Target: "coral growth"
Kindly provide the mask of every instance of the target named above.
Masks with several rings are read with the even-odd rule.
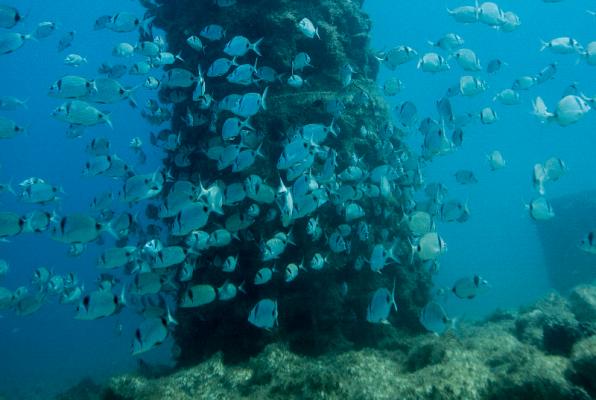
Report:
[[[426,303],[431,281],[431,274],[420,265],[411,265],[407,232],[400,225],[409,194],[420,184],[417,160],[401,140],[403,132],[391,125],[388,107],[374,82],[380,65],[368,45],[371,23],[358,2],[337,0],[317,1],[240,1],[232,7],[221,8],[214,4],[187,0],[161,3],[150,11],[155,17],[154,24],[165,31],[171,53],[181,52],[185,62],[174,67],[205,72],[213,60],[223,56],[224,41],[206,42],[205,52],[196,52],[186,44],[187,38],[209,24],[219,24],[226,28],[226,40],[242,34],[252,42],[264,37],[257,65],[272,67],[281,74],[279,82],[269,83],[265,107],[249,121],[258,132],[242,139],[243,144],[264,154],[248,171],[233,174],[227,169],[218,171],[214,162],[198,151],[190,155],[190,166],[177,166],[174,152],[164,162],[176,179],[206,184],[219,182],[225,185],[241,182],[250,174],[258,174],[269,185],[277,188],[281,176],[289,185],[293,182],[275,167],[284,145],[298,127],[312,122],[332,126],[338,137],[329,134],[320,150],[337,152],[337,173],[356,162],[369,168],[389,164],[400,171],[392,196],[384,198],[368,196],[362,188],[344,183],[344,189],[354,190],[353,199],[364,209],[370,230],[369,239],[359,240],[355,233],[357,223],[347,224],[341,210],[350,202],[336,192],[341,185],[333,182],[326,186],[330,200],[312,215],[317,216],[325,234],[315,241],[304,232],[308,218],[297,219],[291,227],[283,226],[279,218],[265,219],[269,211],[278,211],[278,205],[261,205],[261,215],[248,229],[238,232],[239,239],[227,249],[211,249],[201,254],[191,283],[208,283],[217,288],[227,279],[246,283],[247,293],[228,304],[216,303],[201,307],[200,311],[179,309],[175,316],[180,323],[175,332],[175,338],[181,350],[179,365],[188,365],[222,350],[227,360],[242,360],[259,352],[266,344],[280,339],[288,342],[292,350],[306,355],[370,345],[370,335],[362,334],[366,308],[372,293],[380,287],[392,287],[394,279],[400,312],[393,322],[404,329],[419,330],[418,311]],[[172,122],[173,132],[181,132],[182,145],[204,150],[225,144],[219,134],[224,120],[232,114],[199,109],[190,99],[192,88],[182,95],[176,94]],[[281,272],[289,262],[308,264],[316,252],[328,257],[324,270],[303,272],[292,284],[283,283],[283,274],[275,274],[273,282],[265,287],[252,286],[256,272],[263,266],[258,244],[280,231],[292,233],[295,246],[289,246],[274,265]],[[280,326],[275,334],[259,331],[247,323],[248,312],[261,297],[278,300]],[[388,250],[397,243],[395,254],[403,265],[387,267],[383,275],[372,272],[365,264],[361,272],[353,268],[359,257],[362,261],[370,256],[372,245],[382,242]],[[244,87],[232,84],[222,78],[206,78],[207,93],[219,100],[232,93],[265,92],[265,83]],[[299,52],[308,52],[312,65],[300,73],[307,82],[301,89],[287,85],[293,57]],[[343,224],[352,251],[336,254],[331,252],[325,239]],[[233,275],[222,274],[212,261],[230,254],[239,254],[240,265]],[[298,30],[297,23],[306,16],[318,27],[321,39],[309,39]],[[229,213],[240,212],[249,205],[245,203],[226,209],[226,216],[211,215],[209,219],[223,227]],[[355,72],[351,84],[342,84],[339,70],[348,63]],[[206,123],[188,127],[182,122],[189,111],[201,115],[193,119]],[[160,93],[161,102],[171,102],[173,89],[164,86]],[[310,171],[315,176],[319,174],[325,159],[317,159]],[[250,51],[239,63],[254,63],[255,55]],[[382,337],[385,330],[373,328],[375,337]]]
[[[221,354],[216,354],[204,362],[161,379],[149,380],[133,376],[115,377],[109,384],[109,392],[121,399],[179,399],[206,398],[239,399],[259,398],[280,399],[458,399],[590,400],[596,393],[596,335],[591,331],[580,330],[580,336],[573,342],[568,356],[545,345],[543,331],[548,331],[552,321],[572,326],[562,328],[574,330],[579,322],[573,315],[582,313],[582,307],[575,301],[553,295],[517,313],[499,312],[484,322],[473,325],[463,325],[458,330],[439,337],[428,334],[414,335],[392,329],[392,340],[381,345],[379,349],[365,349],[311,357],[297,355],[280,343],[268,345],[262,353],[246,362],[235,365],[225,365]],[[584,287],[575,289],[595,293],[596,287]]]

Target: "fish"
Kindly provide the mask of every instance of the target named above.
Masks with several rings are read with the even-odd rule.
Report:
[[[505,89],[493,96],[493,101],[497,101],[504,105],[515,105],[520,104],[521,100],[520,101],[520,96],[518,92],[512,89]]]
[[[263,285],[267,283],[271,280],[273,274],[273,270],[267,267],[266,267],[259,269],[255,275],[255,277],[253,283],[256,285]]]
[[[249,323],[250,323],[258,328],[269,330],[273,329],[278,323],[278,310],[277,301],[265,298],[261,300],[257,303],[253,307],[249,313],[248,319]]]
[[[15,97],[11,96],[0,96],[0,110],[7,111],[12,111],[20,109],[28,109],[27,105],[28,99],[24,100],[21,100]]]
[[[435,73],[449,70],[450,67],[446,59],[438,54],[433,52],[431,52],[423,55],[420,59],[417,65],[417,68],[424,72]]]
[[[501,69],[503,65],[506,65],[502,60],[498,59],[491,59],[487,64],[486,68],[486,72],[490,74],[493,74],[497,72]]]
[[[85,64],[88,62],[86,58],[81,56],[81,55],[72,53],[66,56],[64,60],[64,64],[69,65],[74,67],[78,67],[83,64]]]
[[[0,139],[11,139],[16,137],[26,132],[27,131],[25,127],[18,125],[13,121],[7,118],[0,116]]]
[[[75,319],[84,320],[94,320],[110,316],[121,311],[126,304],[124,288],[120,296],[116,295],[109,290],[98,290],[91,292],[84,296],[82,298],[79,304],[76,308],[76,312]]]
[[[0,259],[0,279],[5,277],[9,271],[10,269],[9,263],[5,260],[4,259]]]
[[[419,239],[417,244],[413,246],[412,255],[417,255],[420,260],[425,261],[435,260],[441,255],[447,251],[447,245],[442,238],[435,232],[428,232]]]
[[[556,181],[566,173],[568,169],[564,161],[557,157],[550,157],[544,164],[544,169],[546,173],[546,176],[549,181]]]
[[[549,112],[541,97],[536,97],[533,103],[533,112],[541,122],[546,122],[555,121],[559,126],[565,127],[576,123],[590,111],[591,107],[585,100],[578,96],[572,95],[567,95],[558,101],[554,112]]]
[[[489,282],[482,278],[478,275],[474,275],[473,277],[468,277],[462,278],[456,281],[452,287],[452,291],[456,297],[463,299],[473,299],[478,295],[487,292],[490,288]]]
[[[447,8],[447,12],[456,22],[463,23],[477,23],[479,16],[479,10],[477,2],[475,6],[460,6],[453,9]]]
[[[75,75],[66,75],[52,84],[49,89],[48,95],[52,97],[67,99],[71,99],[84,98],[97,91],[96,81],[92,80],[89,80],[83,77]]]
[[[428,42],[431,46],[440,48],[446,51],[451,51],[456,50],[460,48],[464,45],[465,41],[461,36],[456,33],[447,33],[441,38],[434,42],[430,41]]]
[[[532,181],[534,188],[538,191],[540,195],[544,195],[545,191],[544,184],[548,179],[546,170],[542,164],[538,163],[534,165],[533,170]]]
[[[403,84],[399,79],[395,77],[392,77],[387,79],[383,85],[382,90],[383,88],[383,95],[391,97],[397,95],[402,89],[403,88]]]
[[[144,320],[135,331],[132,346],[132,355],[135,356],[146,352],[160,345],[168,337],[169,333],[168,327],[169,323],[166,317],[152,317]]]
[[[454,326],[454,320],[451,320],[447,315],[443,307],[438,302],[432,301],[427,303],[420,312],[419,320],[423,327],[429,331],[434,333],[437,335],[441,335]]]
[[[452,56],[456,59],[457,62],[463,70],[468,71],[481,71],[482,69],[480,62],[474,51],[466,48],[461,48],[454,52]]]
[[[532,200],[526,207],[527,208],[532,219],[538,221],[544,221],[552,219],[555,215],[555,214],[551,205],[545,198],[541,196]]]
[[[93,126],[101,124],[105,124],[112,127],[112,123],[109,114],[102,112],[88,103],[80,100],[70,100],[58,107],[52,112],[52,116],[58,120],[75,125],[88,126]]]
[[[369,323],[378,323],[389,324],[388,319],[392,307],[397,313],[398,309],[395,299],[395,281],[392,292],[385,288],[380,288],[375,291],[367,308],[366,319]]]
[[[199,36],[204,38],[210,41],[216,41],[220,40],[224,38],[226,34],[226,30],[220,25],[215,24],[211,24],[206,26],[200,31]]]
[[[319,33],[318,27],[315,27],[315,26],[311,20],[305,17],[299,21],[297,25],[298,30],[305,36],[308,38],[312,39],[316,36],[317,38],[321,39]]]
[[[105,28],[120,33],[131,32],[140,28],[146,31],[148,26],[152,22],[152,18],[142,19],[137,18],[134,14],[127,12],[119,12],[110,17],[105,23]]]
[[[576,39],[569,37],[560,37],[545,41],[541,40],[541,46],[540,51],[547,49],[556,54],[567,54],[580,53],[583,51],[583,47],[581,45]]]
[[[24,45],[26,41],[30,40],[32,37],[31,35],[18,33],[14,32],[7,32],[3,33],[0,33],[0,54],[9,54],[19,49]]]
[[[23,15],[21,15],[17,8],[7,5],[0,5],[0,28],[10,29],[17,25],[17,24],[23,20]]]
[[[478,21],[492,27],[498,27],[502,26],[505,22],[504,12],[502,10],[496,3],[492,2],[482,2],[477,9],[478,15]]]
[[[99,236],[102,232],[108,232],[115,237],[118,237],[112,230],[109,224],[102,224],[92,217],[81,213],[73,214],[58,219],[50,226],[50,235],[52,239],[60,242],[69,244],[78,243],[86,243],[97,240]]]
[[[505,160],[500,151],[496,150],[495,150],[486,155],[491,171],[493,171],[504,168],[506,164]]]
[[[214,301],[217,297],[215,289],[211,285],[205,284],[198,284],[190,287],[182,292],[182,297],[181,297],[179,306],[182,308],[190,308],[197,307],[208,304]]]
[[[584,236],[578,244],[578,248],[583,251],[587,253],[594,254],[596,254],[596,243],[595,236],[594,232],[590,231]]]
[[[478,181],[473,172],[474,171],[466,170],[459,170],[454,175],[457,182],[463,185],[472,184],[474,184],[478,182]]]
[[[487,89],[488,85],[486,82],[474,76],[467,75],[460,78],[460,91],[461,95],[466,96],[474,96],[479,94],[483,92]]]
[[[35,29],[32,34],[33,37],[37,39],[43,39],[48,37],[52,35],[58,28],[58,24],[54,22],[49,21],[45,21],[37,24]]]
[[[75,37],[76,33],[76,31],[69,31],[65,33],[64,33],[59,40],[57,47],[58,52],[62,52],[63,51],[67,48],[71,47]]]
[[[264,38],[261,38],[252,43],[244,36],[235,36],[226,44],[223,51],[226,54],[233,57],[240,57],[244,56],[247,52],[252,50],[255,53],[260,57],[262,56],[259,47]]]

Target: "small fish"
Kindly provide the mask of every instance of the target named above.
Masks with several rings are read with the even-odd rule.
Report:
[[[595,232],[591,231],[585,235],[579,243],[578,246],[582,251],[592,254],[596,254],[596,245]]]
[[[561,177],[567,172],[567,167],[565,163],[560,158],[556,157],[551,157],[544,163],[544,167],[548,180],[553,181],[557,181]]]
[[[536,98],[533,103],[534,114],[539,118],[541,122],[553,121],[564,127],[577,123],[581,118],[591,110],[590,106],[583,98],[573,95],[568,95],[559,100],[553,113],[549,111],[541,97]]]
[[[504,105],[515,105],[521,102],[519,93],[512,89],[505,89],[493,96],[493,101],[498,101]]]
[[[270,330],[277,325],[278,312],[277,301],[269,299],[262,299],[252,308],[250,312],[248,317],[248,321],[253,325],[259,328]]]
[[[436,260],[439,256],[447,251],[447,245],[441,237],[435,232],[430,232],[423,235],[418,241],[417,245],[413,246],[413,254],[415,254],[423,261]]]
[[[27,40],[32,39],[31,35],[22,34],[18,33],[10,32],[0,33],[0,54],[8,54],[13,52],[21,48]]]
[[[212,24],[204,27],[199,34],[199,36],[204,38],[210,41],[217,41],[222,39],[225,37],[226,31],[221,25]]]
[[[273,270],[267,267],[265,267],[259,270],[255,275],[254,282],[255,285],[262,285],[268,283],[271,279],[273,274]]]
[[[0,279],[6,276],[10,268],[8,263],[6,260],[2,259],[0,259]]]
[[[490,125],[498,121],[498,117],[496,112],[490,107],[486,107],[481,110],[479,114],[480,122],[485,125]]]
[[[0,99],[0,110],[7,111],[12,111],[20,109],[27,109],[27,103],[28,99],[26,100],[21,100],[15,97],[11,96],[2,96]]]
[[[481,71],[482,69],[480,62],[478,58],[474,52],[470,49],[462,48],[453,53],[453,56],[456,60],[462,69],[466,71]]]
[[[559,37],[551,40],[547,42],[541,41],[542,45],[541,46],[540,51],[547,49],[556,54],[565,54],[580,53],[584,50],[580,43],[576,40],[570,37]]]
[[[477,275],[472,276],[474,277],[469,277],[460,279],[455,282],[452,288],[452,292],[459,298],[464,299],[472,299],[478,295],[484,293],[490,289],[489,283],[484,279]]]
[[[305,36],[311,39],[313,39],[315,36],[320,39],[319,30],[318,32],[318,27],[315,27],[315,26],[311,20],[305,17],[306,18],[301,19],[297,25],[299,31]]]
[[[491,59],[487,64],[486,68],[486,72],[490,74],[493,74],[499,71],[503,65],[507,65],[504,62],[499,59]]]
[[[531,218],[537,221],[544,221],[552,219],[555,215],[555,214],[551,205],[544,197],[539,197],[534,199],[528,204],[526,206],[530,214]]]
[[[82,214],[71,214],[71,215],[63,217],[58,220],[51,226],[50,231],[51,238],[57,241],[70,244],[73,243],[87,243],[96,240],[102,232],[106,231],[111,232],[109,225],[103,225],[97,222],[95,218]]]
[[[198,284],[190,287],[182,293],[182,297],[180,301],[180,307],[185,308],[198,307],[202,305],[208,304],[212,302],[216,299],[216,292],[214,288],[210,285],[204,284]]]
[[[424,54],[418,63],[417,68],[424,72],[435,73],[449,70],[450,67],[445,58],[436,53],[431,52]]]
[[[442,334],[454,325],[454,321],[449,319],[445,311],[441,305],[436,302],[432,301],[425,305],[425,307],[421,310],[419,320],[425,329],[438,335]]]
[[[0,139],[10,139],[15,137],[26,132],[26,128],[18,125],[13,121],[4,117],[0,116]]]
[[[124,294],[124,290],[120,296],[118,296],[108,290],[97,290],[86,295],[82,298],[80,303],[76,308],[76,312],[75,319],[86,320],[94,320],[112,315],[120,311],[126,304]]]
[[[452,51],[462,47],[464,44],[464,39],[459,35],[455,33],[447,33],[442,37],[435,42],[429,41],[429,44],[435,47],[438,47],[446,51]]]
[[[493,171],[504,168],[506,164],[505,160],[502,155],[500,151],[496,150],[494,150],[486,156],[489,163],[489,164],[491,171]]]
[[[478,181],[473,172],[474,171],[466,170],[459,170],[454,175],[457,182],[463,185],[472,184],[474,184],[478,182]]]
[[[149,318],[143,321],[135,331],[134,338],[132,344],[132,352],[133,356],[139,355],[152,349],[158,346],[168,337],[169,333],[168,327],[169,323],[167,317],[152,317],[154,318]]]
[[[69,31],[64,34],[60,39],[57,46],[58,52],[62,52],[63,51],[67,48],[71,46],[76,34],[76,31]]]
[[[17,24],[23,20],[23,17],[18,10],[14,7],[7,5],[0,5],[0,28],[10,29],[17,25]]]
[[[240,57],[244,56],[247,52],[251,50],[257,54],[258,56],[262,56],[259,47],[260,43],[263,41],[263,37],[252,43],[245,37],[243,36],[234,36],[225,46],[223,51],[228,55],[234,57]]]
[[[392,306],[396,311],[398,310],[395,298],[395,281],[392,292],[385,288],[379,288],[374,293],[367,309],[366,320],[370,323],[378,323],[389,324],[388,319]]]
[[[86,58],[81,56],[82,55],[74,54],[69,54],[64,60],[64,64],[76,67],[78,67],[83,64],[85,64],[88,62]]]
[[[121,42],[114,46],[112,50],[112,55],[115,57],[128,58],[133,56],[135,51],[135,50],[134,46],[130,44],[125,42]]]
[[[191,35],[186,39],[186,43],[194,50],[200,52],[204,51],[204,47],[200,37],[199,37],[195,35]]]

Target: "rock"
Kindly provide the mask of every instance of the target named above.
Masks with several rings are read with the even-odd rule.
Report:
[[[578,321],[583,322],[594,323],[596,320],[596,286],[584,285],[574,287],[569,296],[569,301],[572,312],[574,313]]]
[[[573,348],[570,361],[571,365],[567,372],[567,374],[571,381],[584,388],[593,396],[596,397],[596,336],[592,336],[577,343]]]
[[[584,336],[584,328],[575,318],[575,314],[570,310],[569,302],[558,294],[552,293],[535,305],[521,312],[515,321],[516,336],[523,342],[542,349],[551,354],[568,355],[574,343]]]

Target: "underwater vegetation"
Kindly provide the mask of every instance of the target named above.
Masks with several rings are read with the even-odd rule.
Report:
[[[221,352],[198,364],[159,378],[147,378],[133,374],[113,378],[101,392],[102,399],[128,399],[145,400],[165,398],[176,400],[200,398],[244,399],[255,398],[282,399],[474,399],[566,399],[587,400],[596,397],[596,323],[596,285],[575,287],[567,298],[552,294],[534,304],[515,311],[497,311],[484,321],[472,325],[462,321],[456,330],[443,336],[410,334],[384,324],[385,338],[375,349],[367,348],[312,357],[297,355],[282,343],[270,344],[258,355],[243,363],[229,364],[224,362]]]

